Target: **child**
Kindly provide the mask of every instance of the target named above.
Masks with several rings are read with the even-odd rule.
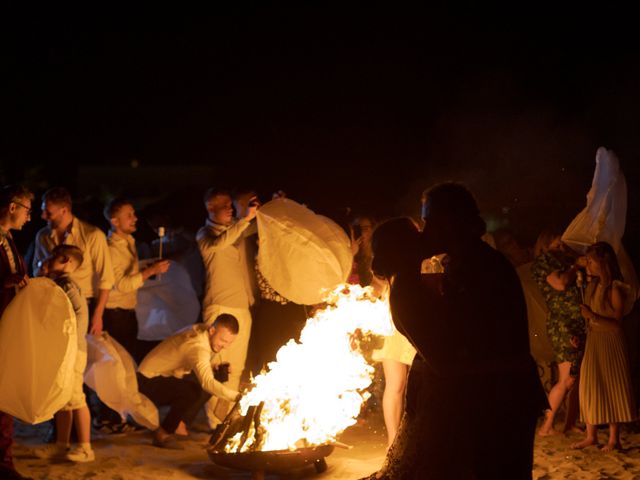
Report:
[[[81,265],[83,258],[82,250],[75,246],[62,244],[55,247],[43,264],[42,273],[53,281],[64,290],[72,305],[76,315],[77,327],[78,350],[74,368],[72,398],[66,406],[55,414],[56,430],[56,443],[36,450],[35,455],[40,458],[55,459],[65,459],[75,462],[89,462],[94,460],[95,456],[90,443],[90,414],[83,391],[83,377],[87,359],[87,345],[85,335],[88,328],[88,309],[86,301],[82,296],[78,287],[68,276]],[[79,444],[74,448],[70,449],[70,441],[72,422],[75,426]]]
[[[609,441],[601,450],[606,452],[621,448],[620,440],[619,423],[633,421],[636,417],[631,383],[629,362],[621,325],[621,319],[629,310],[629,302],[624,302],[629,292],[628,286],[621,281],[622,277],[613,248],[607,242],[598,242],[589,247],[586,254],[587,274],[592,278],[585,291],[585,304],[581,305],[581,312],[587,323],[587,339],[581,369],[579,394],[582,417],[587,426],[586,437],[583,441],[573,444],[573,448],[582,448],[592,445],[597,445],[597,424],[609,424]]]

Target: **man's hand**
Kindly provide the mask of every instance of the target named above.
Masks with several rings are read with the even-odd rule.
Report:
[[[164,259],[166,260],[159,260],[153,263],[148,266],[141,272],[142,274],[143,280],[146,280],[153,275],[165,273],[167,272],[170,266],[171,261]]]
[[[153,274],[159,274],[166,273],[168,270],[170,266],[170,261],[165,259],[166,260],[159,260],[153,263],[150,268],[154,269],[153,270]]]
[[[95,312],[91,320],[91,327],[89,333],[92,335],[98,336],[102,334],[103,328],[103,320],[102,315],[97,312]]]
[[[247,209],[247,213],[245,217],[249,221],[256,217],[257,211],[260,206],[260,202],[256,196],[253,196],[249,201]]]

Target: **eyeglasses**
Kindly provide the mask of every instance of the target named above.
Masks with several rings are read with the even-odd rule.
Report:
[[[13,203],[26,209],[27,210],[27,214],[29,215],[32,213],[33,209],[19,202],[15,201],[13,201]]]

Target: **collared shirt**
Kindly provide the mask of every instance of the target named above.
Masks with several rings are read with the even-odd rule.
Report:
[[[203,317],[206,321],[208,312],[214,304],[234,308],[248,309],[254,302],[254,298],[250,281],[244,242],[245,236],[255,233],[255,228],[250,228],[251,222],[244,218],[229,226],[223,225],[207,220],[205,226],[199,230],[196,237],[206,270],[207,274],[205,294],[203,301]]]
[[[9,231],[5,231],[0,227],[0,242],[3,248],[6,253],[11,273],[13,274],[17,273],[17,265],[15,257],[10,243],[12,239],[12,235]]]
[[[105,234],[96,227],[80,220],[75,215],[69,229],[62,242],[59,242],[57,235],[49,226],[44,227],[36,234],[33,264],[34,275],[37,275],[40,269],[39,263],[44,260],[57,245],[61,243],[77,246],[83,251],[83,261],[77,270],[70,275],[71,279],[76,283],[81,290],[85,298],[92,298],[102,289],[111,290],[114,284],[113,269]]]
[[[109,295],[106,308],[111,308],[134,309],[137,302],[137,290],[143,285],[144,281],[139,269],[138,257],[135,244],[135,240],[133,236],[128,234],[123,236],[110,230],[108,237],[108,244],[113,267],[114,281],[114,286]]]
[[[147,378],[152,378],[158,376],[182,378],[193,371],[198,379],[203,390],[215,396],[231,401],[235,401],[238,393],[214,379],[212,365],[220,364],[219,355],[213,352],[210,344],[208,328],[202,324],[197,324],[185,328],[167,338],[147,354],[139,366],[138,371]]]
[[[82,352],[86,352],[86,342],[85,335],[88,330],[89,317],[88,314],[88,305],[77,285],[71,279],[69,274],[63,274],[53,279],[58,286],[63,289],[69,300],[74,310],[76,317],[78,345]]]

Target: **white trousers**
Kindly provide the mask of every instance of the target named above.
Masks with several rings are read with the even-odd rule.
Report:
[[[221,351],[220,356],[220,363],[228,362],[230,365],[229,380],[224,384],[228,387],[235,390],[239,390],[240,380],[244,370],[246,361],[251,330],[252,320],[249,308],[243,309],[227,307],[220,305],[212,305],[207,310],[207,316],[204,320],[206,325],[212,325],[215,320],[219,315],[224,313],[233,315],[237,319],[239,326],[239,331],[235,340],[226,348]],[[219,399],[216,397],[212,397],[207,403],[206,410],[208,421],[211,428],[215,428],[224,418],[228,409],[228,402],[220,401],[226,405],[226,408],[218,408]]]

